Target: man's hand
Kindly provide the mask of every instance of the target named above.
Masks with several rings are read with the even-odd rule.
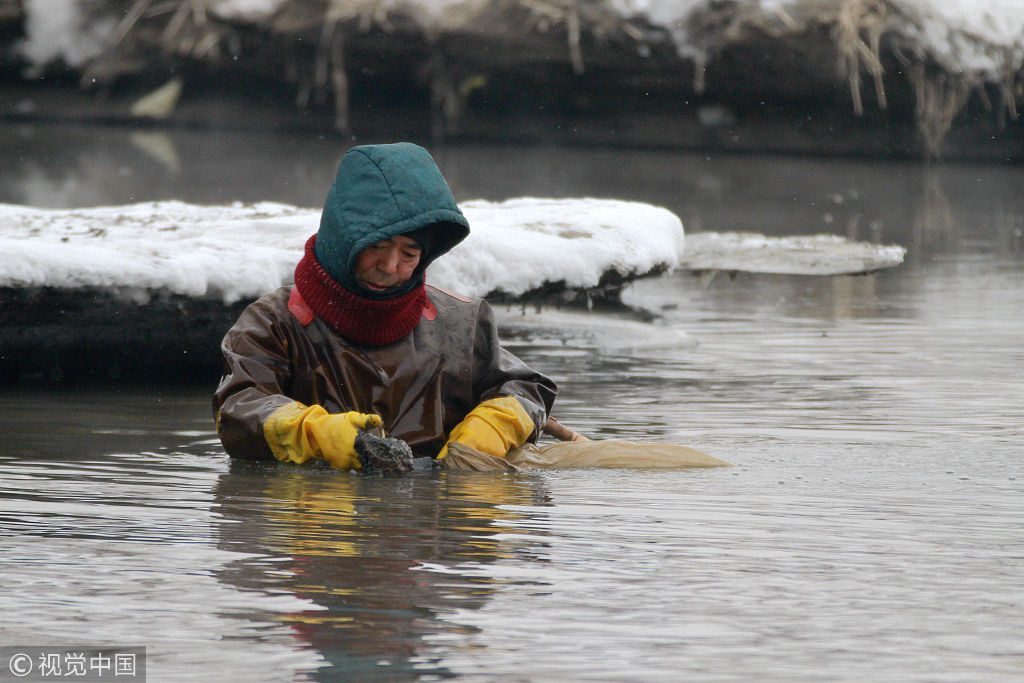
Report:
[[[439,460],[447,456],[448,446],[451,442],[457,442],[496,457],[505,457],[510,449],[522,445],[533,432],[536,427],[518,400],[510,395],[481,402],[450,433],[448,442],[437,456]]]
[[[337,470],[360,469],[360,462],[355,449],[355,441],[360,431],[380,426],[381,416],[353,411],[339,414],[330,414],[320,405],[307,406],[297,401],[280,407],[267,419],[263,426],[264,438],[276,458],[282,461],[300,463],[316,458],[326,460]]]

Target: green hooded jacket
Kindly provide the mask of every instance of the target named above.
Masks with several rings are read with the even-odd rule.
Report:
[[[435,259],[451,249],[469,234],[469,224],[457,205],[444,178],[427,150],[413,143],[402,142],[390,144],[357,146],[350,149],[343,158],[326,200],[315,242],[316,259],[327,273],[349,291],[370,298],[396,298],[423,284],[423,271]],[[414,276],[401,287],[387,293],[371,292],[360,286],[353,275],[358,254],[374,244],[427,226],[433,228],[418,240],[424,248]]]

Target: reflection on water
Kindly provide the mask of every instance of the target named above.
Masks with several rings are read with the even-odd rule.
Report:
[[[274,616],[288,627],[297,647],[315,649],[330,666],[326,679],[336,678],[339,671],[359,679],[380,671],[403,676],[419,673],[449,674],[439,659],[423,656],[423,637],[463,633],[464,626],[446,623],[439,615],[462,609],[480,609],[496,589],[489,581],[423,570],[423,566],[454,563],[488,564],[515,556],[514,548],[499,542],[492,527],[501,520],[510,521],[521,515],[496,507],[511,504],[530,506],[538,501],[533,486],[504,478],[474,476],[441,478],[429,475],[392,479],[339,476],[331,470],[310,471],[236,462],[218,480],[215,493],[219,547],[247,553],[247,557],[224,566],[217,574],[220,581],[248,591],[292,594],[307,602],[304,608]]]
[[[903,244],[911,249],[901,268],[860,278],[718,277],[705,289],[688,273],[636,283],[624,295],[629,304],[656,314],[646,329],[602,315],[592,334],[516,334],[515,351],[560,382],[557,416],[587,435],[688,443],[735,464],[731,469],[691,471],[553,471],[517,476],[469,473],[369,479],[317,469],[229,462],[212,434],[208,387],[0,394],[4,450],[0,451],[1,639],[5,644],[92,643],[148,646],[152,680],[552,680],[1010,680],[1024,672],[1024,539],[1024,435],[1020,432],[1024,399],[1024,206],[1022,169],[910,165],[754,157],[719,159],[672,153],[465,147],[438,151],[460,197],[541,194],[611,195],[672,205],[695,228],[792,234],[824,231]],[[175,136],[177,159],[196,175],[172,174],[166,149],[151,144],[144,161],[129,143],[113,152],[96,141],[47,146],[17,169],[0,164],[2,201],[95,204],[170,197],[195,201],[272,198],[313,206],[328,183],[336,153],[285,138],[258,155],[258,145],[188,146]],[[210,181],[219,166],[225,184]]]

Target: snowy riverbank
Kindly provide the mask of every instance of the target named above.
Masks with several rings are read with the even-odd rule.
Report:
[[[435,139],[506,135],[597,144],[620,142],[729,149],[935,157],[941,155],[1002,161],[1019,159],[1024,133],[1018,117],[1024,68],[1024,0],[767,0],[712,2],[705,0],[600,0],[596,2],[549,2],[545,0],[398,0],[325,3],[312,0],[211,0],[201,3],[173,0],[147,12],[148,2],[7,0],[0,49],[33,82],[73,80],[101,95],[104,116],[194,123],[204,115],[194,104],[211,90],[229,88],[256,105],[269,92],[348,134],[373,135],[375,119],[388,108],[421,123]],[[6,103],[5,117],[69,116],[20,97]]]
[[[320,211],[273,203],[210,207],[172,201],[70,210],[47,210],[0,204],[0,372],[6,381],[31,380],[54,381],[82,377],[104,380],[200,376],[210,381],[217,368],[219,340],[246,304],[265,293],[290,283],[306,239],[317,230]],[[662,208],[640,203],[597,199],[518,199],[500,203],[466,201],[461,205],[474,230],[470,237],[428,271],[428,282],[469,295],[502,299],[552,297],[561,302],[616,294],[625,280],[675,268],[683,250],[683,227],[677,216]]]

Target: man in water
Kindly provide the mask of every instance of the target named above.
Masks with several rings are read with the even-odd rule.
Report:
[[[426,266],[467,237],[470,227],[428,151],[410,143],[356,146],[345,154],[326,200],[318,232],[307,241],[305,252],[295,271],[295,285],[278,289],[250,305],[223,339],[224,372],[213,401],[218,433],[228,454],[241,458],[270,458],[297,463],[324,460],[340,470],[361,469],[354,442],[359,432],[377,427],[408,444],[415,456],[444,459],[451,441],[500,457],[529,440],[535,441],[552,407],[557,386],[500,346],[492,313],[486,302],[451,294],[424,284]]]

